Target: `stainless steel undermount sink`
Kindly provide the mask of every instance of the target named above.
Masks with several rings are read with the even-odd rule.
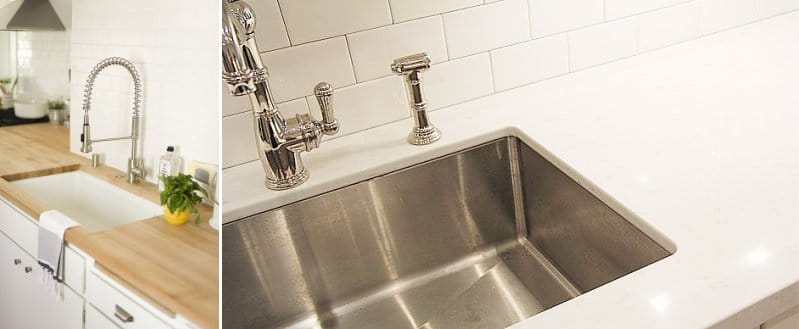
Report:
[[[517,138],[508,137],[224,225],[223,230],[223,326],[233,328],[505,328],[672,254]]]

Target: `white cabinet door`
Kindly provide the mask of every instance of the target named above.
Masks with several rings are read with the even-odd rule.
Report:
[[[52,284],[43,285],[41,281],[42,269],[32,257],[26,255],[31,263],[36,265],[32,266],[33,271],[26,274],[26,278],[27,289],[26,300],[31,303],[27,305],[36,305],[37,315],[28,328],[35,329],[49,329],[53,328],[68,329],[83,329],[83,322],[84,300],[69,287],[63,285],[60,296],[54,292],[54,288]]]
[[[796,307],[765,323],[762,327],[764,329],[799,329],[799,306]]]
[[[106,317],[92,305],[86,304],[86,312],[85,329],[121,329],[114,322]]]
[[[28,317],[32,317],[35,313],[35,307],[26,304],[25,276],[24,267],[33,265],[24,263],[23,252],[4,234],[0,232],[0,328],[28,328]]]
[[[112,284],[114,281],[107,276],[96,271],[91,271],[87,274],[86,281],[86,297],[88,304],[97,309],[119,327],[125,329],[171,329],[170,325],[148,310],[148,304],[144,303],[131,292],[117,284]]]
[[[0,230],[13,240],[15,244],[22,247],[22,249],[31,254],[36,254],[38,250],[37,242],[38,240],[38,225],[26,216],[16,210],[8,203],[0,197]]]
[[[2,276],[0,280],[0,328],[19,329],[83,329],[83,313],[84,303],[83,298],[69,288],[65,286],[61,297],[55,294],[52,286],[44,286],[41,281],[41,274],[42,270],[35,259],[17,246],[3,234],[0,234],[0,253],[1,261],[0,272]],[[15,264],[18,259],[20,264]]]

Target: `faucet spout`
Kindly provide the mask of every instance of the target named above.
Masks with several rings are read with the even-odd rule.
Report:
[[[303,166],[301,152],[310,151],[318,147],[323,135],[334,135],[339,131],[339,125],[333,114],[332,99],[333,87],[325,83],[318,84],[314,91],[321,108],[323,120],[315,120],[307,113],[284,119],[277,107],[269,84],[267,67],[262,62],[255,36],[256,16],[252,9],[244,0],[222,0],[223,11],[222,20],[222,78],[232,96],[248,96],[252,107],[258,152],[265,174],[265,183],[268,188],[274,190],[285,190],[298,186],[307,180],[309,176],[307,169]]]
[[[127,180],[129,183],[134,184],[144,179],[146,173],[143,167],[143,162],[138,155],[138,142],[141,116],[142,92],[142,79],[135,67],[129,60],[119,57],[113,57],[102,60],[94,67],[88,76],[84,92],[83,109],[84,113],[81,138],[81,153],[92,153],[92,144],[98,142],[113,141],[127,139],[131,140],[130,158],[128,159]],[[97,77],[102,71],[111,66],[121,66],[129,72],[134,84],[134,94],[133,105],[131,113],[131,132],[129,136],[99,139],[91,139],[90,111],[94,85]]]

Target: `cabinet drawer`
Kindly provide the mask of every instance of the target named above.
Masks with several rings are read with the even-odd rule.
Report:
[[[20,213],[0,197],[0,229],[16,243],[31,255],[37,255],[38,247],[37,242],[38,230],[38,226],[24,215]]]
[[[85,294],[85,276],[86,260],[70,247],[65,248],[64,283],[71,288],[81,294]]]
[[[123,329],[171,329],[171,327],[165,323],[141,305],[125,294],[131,294],[127,291],[121,291],[102,278],[96,273],[89,271],[86,278],[86,296],[87,300],[112,322],[119,327]]]
[[[84,298],[68,287],[64,287],[60,297],[54,296],[52,285],[46,285],[42,283],[41,278],[44,270],[40,267],[35,259],[5,236],[4,232],[0,234],[0,328],[15,328],[38,329],[52,328],[67,329],[83,329]]]
[[[765,323],[762,327],[764,329],[799,329],[799,306],[798,306],[790,310]]]
[[[114,323],[114,322],[98,311],[95,307],[91,305],[86,305],[85,329],[122,329]]]

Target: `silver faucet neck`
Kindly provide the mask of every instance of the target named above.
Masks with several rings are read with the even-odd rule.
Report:
[[[124,58],[118,57],[110,57],[99,62],[92,70],[88,76],[84,93],[83,108],[84,114],[81,138],[81,146],[80,150],[83,154],[92,152],[92,144],[96,142],[101,142],[123,140],[129,139],[131,142],[130,156],[128,160],[127,179],[129,183],[136,183],[145,178],[146,174],[143,163],[138,154],[138,142],[141,116],[142,94],[142,79],[132,62]],[[131,113],[131,132],[129,136],[99,139],[91,139],[91,129],[89,117],[89,111],[91,107],[92,95],[96,78],[102,71],[111,66],[121,66],[129,72],[134,84],[134,94],[133,107]]]
[[[91,71],[87,79],[84,92],[83,109],[84,112],[88,112],[91,106],[92,96],[95,80],[100,73],[107,68],[113,66],[121,66],[129,72],[132,78],[134,85],[134,97],[131,115],[137,117],[141,117],[142,91],[142,80],[140,75],[132,62],[124,58],[118,57],[110,57],[99,62]]]
[[[339,130],[339,125],[334,115],[332,101],[333,87],[325,83],[318,84],[314,91],[322,113],[322,120],[315,120],[307,113],[284,119],[276,106],[268,80],[268,71],[261,59],[255,36],[256,17],[251,7],[244,0],[221,0],[223,9],[221,45],[222,59],[222,78],[232,96],[248,96],[252,107],[257,147],[259,155],[265,174],[265,183],[268,189],[283,190],[295,187],[306,181],[309,175],[302,163],[301,152],[310,151],[319,146],[323,135],[335,135]]]

